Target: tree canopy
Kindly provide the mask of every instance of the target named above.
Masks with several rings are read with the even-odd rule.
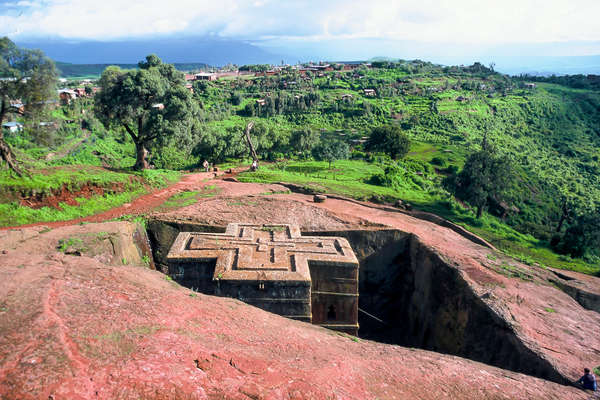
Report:
[[[552,245],[554,249],[563,254],[569,254],[574,257],[580,257],[589,254],[596,256],[600,256],[600,207],[595,208],[577,216],[565,231],[564,235],[553,238]]]
[[[8,37],[2,37],[0,41],[0,125],[4,122],[5,117],[10,113],[28,113],[46,106],[46,101],[56,96],[56,82],[57,74],[54,63],[40,51],[19,48]],[[4,139],[2,132],[0,130],[0,161],[4,161],[18,175],[22,174],[12,151]],[[24,104],[23,108],[12,106],[17,103]]]
[[[463,169],[458,175],[455,180],[454,190],[458,197],[462,198],[476,208],[477,218],[481,217],[483,211],[492,200],[497,202],[501,201],[506,193],[512,179],[512,170],[508,158],[499,155],[494,147],[485,140],[482,142],[482,149],[470,155],[467,159]]]
[[[392,158],[395,159],[403,158],[408,152],[410,147],[410,141],[408,137],[398,126],[392,125],[373,128],[369,137],[365,145],[365,149],[369,151],[378,151],[386,153]]]
[[[307,152],[311,151],[314,147],[318,145],[320,141],[320,134],[318,131],[308,128],[293,131],[291,136],[290,143],[292,150],[296,152]]]
[[[177,138],[177,146],[191,145],[195,131],[196,117],[198,113],[198,105],[193,99],[190,91],[185,88],[183,74],[175,69],[173,65],[164,63],[155,55],[148,55],[145,61],[140,62],[138,70],[123,70],[115,66],[106,68],[99,81],[100,92],[95,96],[95,112],[100,121],[107,127],[122,127],[131,137],[136,146],[136,169],[149,168],[148,151],[150,147],[163,145],[173,138]]]
[[[318,161],[328,161],[330,170],[333,162],[337,160],[343,159],[347,159],[349,156],[349,148],[348,144],[339,140],[328,140],[315,147],[312,151],[314,158]]]

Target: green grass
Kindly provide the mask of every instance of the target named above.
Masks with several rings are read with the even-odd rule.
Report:
[[[435,188],[424,188],[413,185],[397,189],[367,184],[365,180],[371,176],[383,172],[379,165],[356,160],[336,161],[330,171],[326,162],[308,161],[292,161],[284,168],[278,168],[273,165],[263,165],[257,172],[245,172],[239,175],[238,179],[243,182],[257,182],[268,183],[285,182],[297,184],[317,192],[337,194],[361,200],[376,200],[390,203],[398,199],[411,203],[415,207],[441,216],[480,236],[491,243],[504,253],[524,263],[570,270],[591,274],[599,273],[600,266],[587,263],[580,259],[571,259],[552,252],[544,242],[529,235],[520,233],[497,218],[485,213],[481,219],[476,219],[474,213],[454,201],[449,194]],[[455,150],[451,153],[432,151],[430,145],[418,144],[408,158],[414,157],[425,163],[436,155],[443,154],[459,161],[463,154]],[[501,273],[527,280],[532,279],[518,269],[508,266],[503,266]]]
[[[58,245],[58,249],[59,251],[64,253],[70,248],[74,248],[77,250],[81,251],[85,251],[83,240],[80,238],[74,237],[70,237],[72,238],[61,239],[59,240]]]
[[[141,188],[133,191],[122,193],[100,196],[96,196],[89,199],[83,198],[76,199],[79,205],[75,206],[60,203],[61,210],[49,207],[45,207],[38,209],[34,209],[22,206],[15,202],[7,204],[0,204],[0,226],[15,226],[40,222],[62,221],[75,219],[85,217],[103,212],[113,208],[118,207],[145,193],[145,189]]]
[[[194,204],[203,198],[209,198],[215,196],[220,193],[220,189],[214,185],[204,186],[200,191],[185,191],[175,194],[170,197],[162,204],[155,209],[158,211],[164,212],[188,206]]]
[[[108,188],[104,195],[87,198],[76,198],[78,205],[59,204],[60,208],[44,207],[36,209],[20,205],[16,200],[6,199],[0,205],[0,226],[15,226],[32,223],[71,220],[97,214],[122,205],[148,192],[146,186],[155,188],[165,186],[177,180],[180,174],[174,171],[148,170],[141,172],[115,172],[97,167],[85,166],[68,166],[70,167],[51,168],[46,171],[39,171],[31,177],[14,178],[9,175],[2,176],[7,179],[0,181],[0,189],[4,184],[5,190],[11,190],[13,198],[19,193],[27,196],[33,194],[49,194],[54,190],[64,187],[71,191],[76,191],[84,185],[89,184]],[[121,188],[115,188],[114,184],[122,184]],[[119,192],[113,192],[121,189],[125,191]]]

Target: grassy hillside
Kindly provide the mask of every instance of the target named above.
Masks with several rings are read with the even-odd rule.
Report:
[[[205,159],[217,163],[246,156],[247,152],[241,133],[247,121],[257,122],[251,134],[262,160],[278,161],[240,179],[266,182],[289,181],[358,198],[389,202],[401,199],[420,209],[437,213],[483,236],[505,251],[527,261],[590,272],[600,271],[600,258],[593,251],[580,260],[555,254],[549,249],[552,238],[565,232],[574,221],[573,216],[597,209],[600,198],[600,91],[584,77],[526,85],[529,81],[500,75],[478,64],[468,67],[442,67],[419,61],[397,62],[374,62],[372,68],[361,67],[356,70],[300,73],[290,68],[275,76],[224,79],[214,82],[194,82],[194,96],[201,106],[196,129],[186,137],[166,138],[151,150],[151,161],[161,169],[186,169],[195,167]],[[107,131],[93,116],[90,103],[87,99],[54,111],[51,117],[60,123],[57,131],[44,133],[29,126],[24,134],[7,136],[20,159],[31,167],[40,170],[78,165],[124,169],[134,164],[134,145],[122,131]],[[505,202],[490,209],[478,220],[467,203],[455,198],[444,184],[444,179],[461,170],[468,156],[479,149],[484,137],[509,159],[516,175]],[[404,160],[394,161],[382,154],[367,154],[363,142],[374,126],[397,124],[412,140],[411,151]],[[325,163],[312,160],[310,148],[331,138],[347,142],[351,148],[351,160],[335,162],[331,171]],[[308,145],[298,140],[302,132],[313,132]],[[565,204],[569,204],[570,214],[563,225]],[[389,173],[394,170],[394,179],[378,179]],[[89,129],[86,133],[79,128],[83,119]],[[20,183],[12,182],[8,186],[17,187]],[[364,89],[374,89],[374,96]],[[50,152],[61,157],[47,157]]]

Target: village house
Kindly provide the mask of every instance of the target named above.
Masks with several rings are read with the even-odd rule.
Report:
[[[364,89],[364,94],[365,96],[369,96],[372,97],[376,95],[376,91],[373,89]]]
[[[77,98],[77,94],[74,90],[68,89],[59,89],[58,92],[59,98],[62,105],[66,105],[70,104],[71,101]]]
[[[344,71],[348,71],[356,69],[360,67],[361,65],[361,63],[345,63],[347,64],[343,64],[343,69]]]
[[[329,64],[324,64],[326,65],[311,65],[306,68],[309,70],[322,72],[325,71],[333,71],[333,67]]]
[[[214,81],[217,79],[217,75],[213,73],[197,73],[199,74],[195,74],[195,80],[203,80]]]
[[[534,89],[536,88],[536,84],[534,83],[526,83],[524,84],[525,88],[530,89]]]
[[[2,124],[2,129],[7,131],[11,133],[14,133],[19,132],[23,130],[23,126],[21,123],[13,121],[14,122],[6,122]]]
[[[17,112],[18,113],[23,114],[25,111],[25,105],[20,101],[11,101],[10,108],[11,106],[12,110]]]

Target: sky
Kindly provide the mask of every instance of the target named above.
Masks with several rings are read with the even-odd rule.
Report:
[[[400,58],[433,58],[541,56],[579,56],[600,55],[600,0],[421,0],[417,1],[397,0],[305,0],[221,0],[217,1],[191,0],[101,0],[0,0],[0,36],[7,36],[17,42],[56,40],[65,42],[143,40],[158,38],[202,37],[223,40],[240,40],[276,54],[293,55],[299,58],[328,56],[332,59],[364,59],[377,56]]]

